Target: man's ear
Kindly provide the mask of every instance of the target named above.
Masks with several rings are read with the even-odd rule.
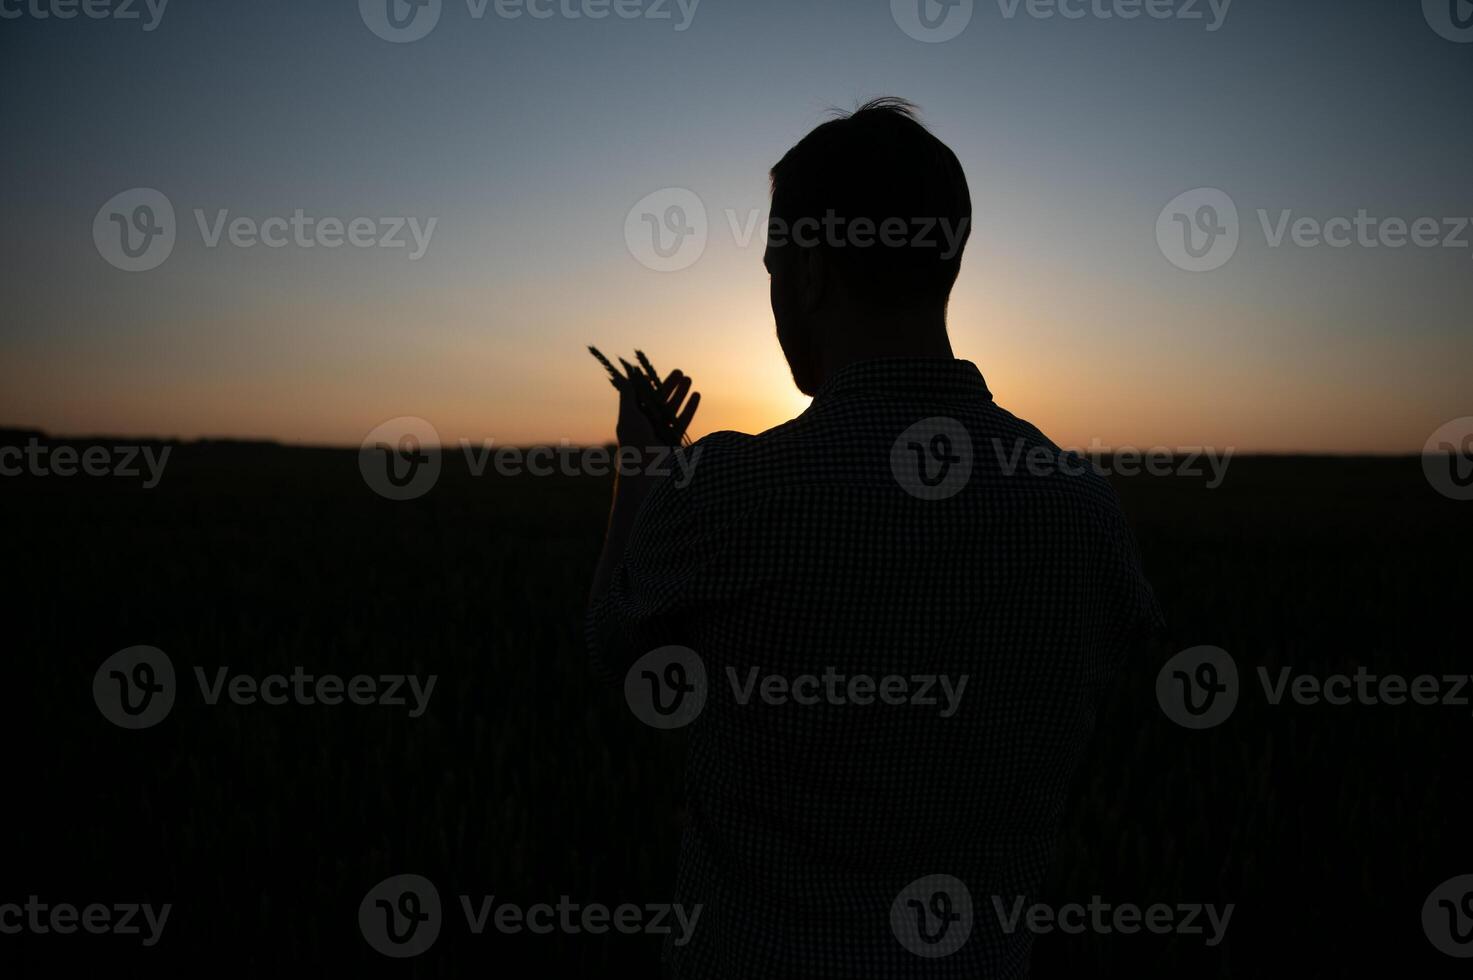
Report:
[[[812,314],[821,309],[830,296],[833,288],[832,277],[833,271],[820,249],[815,247],[799,247],[797,251],[798,281],[800,285],[799,300],[803,314]]]

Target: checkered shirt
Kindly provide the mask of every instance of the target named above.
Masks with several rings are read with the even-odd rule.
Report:
[[[674,643],[695,650],[706,672],[705,705],[688,727],[687,823],[683,834],[675,900],[704,909],[689,942],[665,945],[669,968],[679,978],[1015,977],[1027,975],[1031,934],[1002,926],[1019,896],[1035,902],[1047,873],[1071,776],[1092,729],[1097,702],[1124,655],[1160,628],[1160,615],[1113,491],[1098,474],[1041,466],[1060,451],[1035,428],[997,406],[976,366],[965,360],[894,360],[860,362],[835,373],[800,417],[756,436],[722,431],[702,438],[687,485],[666,478],[645,501],[609,590],[588,610],[587,633],[595,663],[617,680],[646,652]],[[739,701],[731,676],[744,688],[755,666],[759,677],[815,675],[968,679],[950,718],[938,683],[930,690],[938,705],[819,698],[816,704]],[[929,874],[954,878],[943,906],[929,885],[913,896],[906,887]],[[926,946],[946,925],[952,943]],[[931,486],[944,471],[951,485]]]

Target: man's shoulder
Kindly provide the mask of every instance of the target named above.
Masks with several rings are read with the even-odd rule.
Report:
[[[1074,449],[1062,448],[1038,427],[994,404],[973,436],[981,441],[973,447],[978,472],[998,485],[1012,487],[1026,494],[1038,494],[1064,505],[1113,515],[1119,512],[1119,498],[1095,459]]]
[[[796,419],[756,434],[722,429],[705,435],[683,450],[691,475],[688,488],[694,500],[701,503],[711,503],[772,486],[782,469],[780,462],[785,455],[791,457],[798,447],[793,432]]]
[[[690,477],[683,489],[688,503],[701,509],[755,498],[786,489],[841,485],[851,488],[896,486],[891,450],[916,420],[908,407],[899,411],[810,412],[756,434],[725,430],[708,433],[685,450]],[[1032,508],[1117,513],[1120,505],[1115,490],[1089,457],[1060,447],[1036,426],[987,399],[973,404],[954,404],[925,409],[928,414],[947,414],[967,432],[971,485],[963,491],[997,505],[1009,500],[1028,500]]]
[[[823,475],[832,471],[832,451],[825,451],[822,438],[815,438],[811,419],[801,416],[755,434],[722,429],[708,434],[678,452],[669,465],[670,476],[652,494],[648,506],[652,509],[679,510],[693,520],[728,520],[791,488],[825,481]]]
[[[690,449],[698,448],[715,460],[727,463],[754,458],[770,452],[787,442],[791,442],[799,438],[801,416],[755,434],[729,430],[720,430],[712,432],[695,441]]]

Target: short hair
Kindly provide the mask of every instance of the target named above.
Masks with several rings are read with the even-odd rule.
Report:
[[[864,102],[856,111],[820,125],[789,150],[771,170],[771,206],[770,243],[779,250],[794,245],[821,248],[851,288],[866,301],[891,310],[945,303],[959,273],[962,251],[971,229],[972,208],[966,179],[957,156],[918,121],[918,108],[904,99],[889,97]],[[845,234],[798,234],[801,220],[824,222],[827,215]],[[895,219],[906,222],[904,235],[899,234]],[[888,220],[892,234],[878,234]]]

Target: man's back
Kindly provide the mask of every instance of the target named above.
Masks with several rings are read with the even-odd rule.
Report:
[[[1100,693],[1128,645],[1159,618],[1111,489],[1094,473],[1060,472],[1058,450],[1035,429],[994,405],[977,369],[967,361],[917,360],[862,361],[835,374],[800,418],[755,437],[721,432],[703,439],[688,486],[667,480],[647,501],[611,588],[590,614],[590,638],[607,667],[620,673],[645,651],[677,642],[697,652],[709,680],[705,707],[689,729],[688,825],[683,842],[676,900],[705,907],[689,943],[669,950],[678,976],[1008,976],[1025,970],[1029,938],[1023,927],[1005,935],[999,915],[1036,899],[1052,852],[1060,810]],[[912,895],[907,885],[941,874]]]

